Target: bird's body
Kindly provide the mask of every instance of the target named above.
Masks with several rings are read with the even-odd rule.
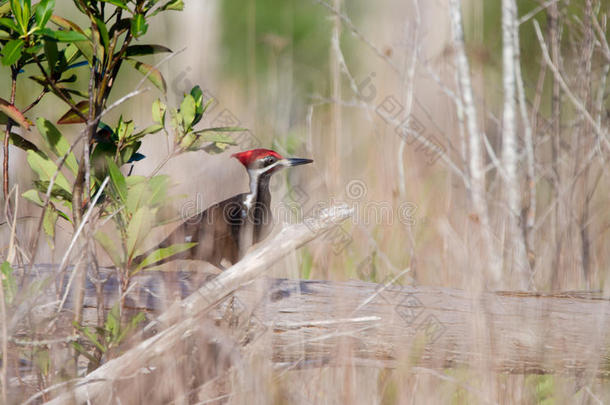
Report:
[[[174,244],[185,243],[197,243],[191,248],[154,264],[158,265],[175,259],[200,260],[206,261],[217,267],[224,268],[223,262],[234,264],[243,257],[249,247],[265,239],[272,230],[273,222],[269,184],[271,176],[283,167],[312,163],[310,159],[285,159],[275,152],[267,149],[257,149],[232,155],[241,162],[248,171],[250,179],[250,192],[236,195],[209,207],[205,210],[188,218],[160,243],[158,248],[166,248]],[[136,263],[148,255],[149,252],[135,259]]]

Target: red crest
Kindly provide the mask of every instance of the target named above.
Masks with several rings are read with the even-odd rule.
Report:
[[[237,158],[246,168],[253,162],[258,159],[262,157],[269,156],[273,156],[280,160],[284,158],[276,152],[272,150],[268,149],[258,148],[260,149],[254,149],[233,154],[230,156]]]

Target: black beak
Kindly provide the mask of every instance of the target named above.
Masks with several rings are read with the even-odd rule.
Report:
[[[296,158],[286,158],[285,161],[285,166],[295,166],[312,163],[313,161],[312,159]]]

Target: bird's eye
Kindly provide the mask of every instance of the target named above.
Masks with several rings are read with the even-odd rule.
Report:
[[[266,166],[270,165],[274,163],[276,159],[272,156],[267,156],[264,161],[265,166]]]

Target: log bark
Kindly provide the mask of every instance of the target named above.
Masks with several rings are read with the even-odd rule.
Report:
[[[487,292],[476,298],[467,291],[442,287],[385,285],[358,281],[340,282],[265,278],[261,281],[240,287],[232,296],[217,304],[207,315],[218,325],[230,316],[229,329],[238,329],[246,325],[249,343],[256,339],[270,339],[272,361],[280,368],[300,368],[314,366],[349,364],[379,367],[398,367],[408,363],[439,370],[454,367],[471,366],[483,357],[491,354],[494,371],[512,373],[549,373],[576,374],[591,372],[603,377],[610,377],[610,359],[607,346],[610,328],[610,300],[598,292],[578,291],[548,294],[512,291]],[[151,317],[167,304],[163,289],[167,281],[160,272],[152,272],[141,277],[139,288],[131,290],[127,300],[132,310],[148,312]],[[185,295],[199,294],[192,273],[181,272],[175,279],[175,288]],[[87,289],[84,317],[94,323],[96,318],[95,291],[92,285]],[[486,320],[486,334],[476,333],[475,319],[478,311],[482,311]],[[111,277],[106,285],[107,297],[116,291]],[[113,300],[107,299],[109,309]]]

